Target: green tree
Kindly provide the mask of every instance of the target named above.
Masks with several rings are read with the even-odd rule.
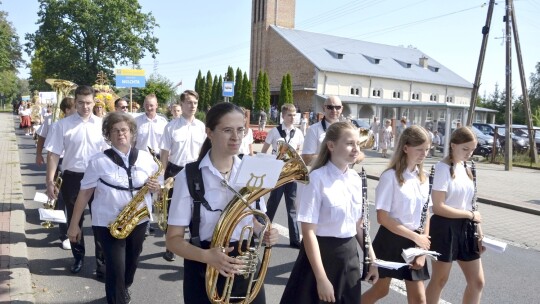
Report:
[[[281,106],[286,103],[287,103],[287,80],[286,75],[283,75],[280,87],[280,92],[278,100],[278,109],[281,109]]]
[[[19,42],[19,38],[14,27],[12,25],[7,19],[8,14],[4,11],[0,11],[0,71],[15,71],[23,64],[22,55],[22,48]]]
[[[259,71],[256,81],[256,87],[254,105],[254,109],[257,113],[258,112],[265,108],[264,107],[264,94],[263,89],[264,81],[262,75],[262,71]]]
[[[207,72],[205,87],[204,96],[205,103],[201,109],[202,110],[206,112],[207,108],[212,105],[214,101],[210,99],[212,99],[212,88],[213,86],[212,75],[210,71]]]
[[[266,72],[264,72],[262,76],[263,76],[263,93],[262,110],[263,110],[267,113],[269,112],[270,108],[270,103],[271,97],[269,81],[268,76]]]
[[[240,105],[243,103],[242,98],[243,100],[242,91],[243,78],[242,71],[238,67],[236,71],[236,76],[234,80],[234,95],[233,100],[232,102],[238,105]]]
[[[287,94],[287,103],[294,104],[293,91],[292,78],[289,72],[286,74],[287,84],[286,90]]]
[[[174,94],[173,86],[173,82],[167,78],[161,75],[157,74],[152,74],[146,82],[146,86],[143,88],[139,88],[134,90],[134,98],[142,107],[145,97],[150,94],[155,94],[158,100],[158,105],[165,105],[169,103]]]
[[[244,72],[242,82],[242,90],[241,94],[242,98],[242,102],[241,106],[245,107],[244,108],[252,110],[254,106],[253,103],[254,101],[252,88],[252,84],[248,77],[246,72]]]
[[[154,35],[153,31],[157,24],[151,13],[146,14],[142,12],[138,1],[128,0],[39,0],[40,6],[37,23],[39,27],[35,33],[26,35],[25,50],[33,60],[37,59],[43,62],[42,73],[48,77],[60,78],[73,81],[80,84],[90,84],[94,82],[99,71],[105,71],[111,79],[113,75],[112,69],[117,65],[126,65],[137,64],[144,56],[145,52],[149,52],[154,57],[158,53],[157,46],[158,39]]]
[[[195,81],[195,85],[194,90],[198,93],[200,94],[202,90],[202,73],[200,69],[197,76],[197,77]]]

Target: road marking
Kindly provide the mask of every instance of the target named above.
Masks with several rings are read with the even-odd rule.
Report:
[[[407,295],[406,291],[406,287],[404,282],[400,280],[392,279],[391,282],[390,289],[405,296]],[[288,228],[276,223],[272,223],[272,228],[276,228],[277,229],[279,234],[284,237],[288,239],[289,237],[289,232]],[[451,303],[440,298],[439,303],[440,304],[451,304]]]

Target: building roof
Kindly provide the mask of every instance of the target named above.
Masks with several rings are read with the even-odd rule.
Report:
[[[473,88],[472,84],[418,49],[380,44],[323,34],[309,32],[271,25],[271,28],[287,41],[318,69],[324,71],[357,75],[362,75],[385,78],[468,88]],[[427,68],[423,68],[419,63],[421,57],[427,58]]]

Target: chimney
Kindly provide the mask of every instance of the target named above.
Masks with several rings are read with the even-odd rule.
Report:
[[[419,57],[419,65],[424,68],[424,69],[428,67],[428,58],[424,56],[423,55],[420,59]]]

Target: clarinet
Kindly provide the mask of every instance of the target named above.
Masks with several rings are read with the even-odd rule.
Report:
[[[418,233],[422,235],[425,230],[426,221],[427,217],[427,213],[431,199],[432,188],[435,171],[435,167],[433,166],[432,166],[430,171],[429,178],[429,188],[428,197],[426,201],[423,206],[421,214],[420,224],[417,230]]]
[[[478,210],[477,195],[477,187],[476,170],[476,166],[474,161],[471,161],[471,173],[473,178],[474,192],[474,193],[471,204],[472,204],[472,210],[473,212]],[[478,228],[478,224],[477,222],[473,222],[474,228],[474,237],[476,241],[480,240],[479,239]],[[474,243],[478,244],[478,242]]]
[[[360,175],[362,182],[362,212],[363,222],[362,229],[364,238],[363,251],[363,264],[361,280],[371,280],[367,276],[371,264],[371,260],[369,256],[369,251],[371,244],[369,232],[370,228],[369,217],[369,209],[367,197],[367,179],[365,171],[363,167]]]

